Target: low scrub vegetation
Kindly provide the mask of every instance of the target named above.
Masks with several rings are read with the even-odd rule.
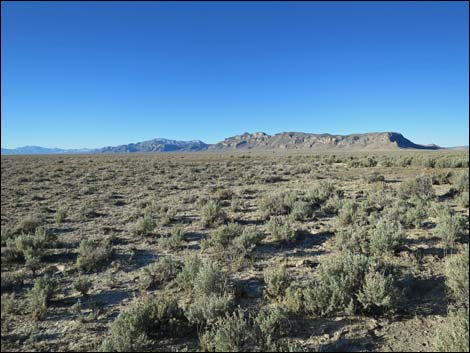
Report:
[[[241,351],[362,351],[411,350],[468,351],[468,151],[374,151],[306,153],[300,150],[268,153],[243,148],[225,153],[175,154],[132,154],[2,157],[2,227],[1,231],[2,351]]]

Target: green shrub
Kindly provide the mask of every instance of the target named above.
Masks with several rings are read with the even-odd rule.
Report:
[[[403,244],[404,236],[403,232],[399,223],[387,221],[382,219],[377,222],[374,228],[371,229],[370,234],[370,252],[377,256],[381,256],[386,253],[390,253],[394,252]]]
[[[80,245],[78,250],[79,254],[77,258],[76,264],[78,269],[83,272],[89,272],[96,271],[103,265],[111,259],[113,252],[112,246],[109,241],[105,239],[101,241],[83,239],[80,243]]]
[[[468,195],[469,189],[469,171],[467,171],[469,170],[463,171],[456,175],[455,180],[453,184],[457,190],[461,193],[467,193]]]
[[[305,310],[309,313],[317,315],[326,315],[343,310],[351,306],[356,307],[356,297],[363,285],[365,276],[369,268],[369,258],[361,254],[343,253],[339,255],[332,257],[318,266],[317,271],[317,278],[310,283],[303,293]]]
[[[183,266],[181,272],[177,275],[176,280],[179,287],[187,291],[191,291],[193,289],[193,285],[194,281],[200,270],[203,265],[202,261],[198,255],[187,252],[183,257]]]
[[[16,312],[17,310],[17,301],[15,300],[15,296],[14,292],[9,294],[2,294],[0,304],[1,302],[1,314],[3,320],[4,315],[12,314]]]
[[[39,269],[41,269],[42,265],[40,257],[38,256],[36,252],[33,252],[28,249],[27,249],[24,254],[25,260],[25,265],[24,263],[25,268],[31,271],[32,272],[32,276],[35,277],[36,273]]]
[[[275,240],[285,243],[290,243],[296,240],[297,231],[290,221],[287,217],[279,216],[275,216],[270,219],[267,225],[268,230]]]
[[[262,351],[270,351],[270,348],[274,345],[276,341],[288,334],[289,329],[287,312],[283,309],[274,305],[268,305],[261,308],[254,320],[258,333],[257,337],[258,344]]]
[[[174,250],[179,248],[182,246],[186,239],[184,230],[180,227],[173,227],[170,233],[170,236],[166,237],[163,237],[159,239],[159,244],[161,248]]]
[[[10,272],[1,272],[1,291],[3,292],[17,289],[21,286],[22,286],[24,282],[25,274],[24,270],[18,270],[20,271]]]
[[[163,214],[162,221],[162,225],[168,225],[176,221],[177,211],[175,208],[170,208]]]
[[[458,214],[454,214],[446,212],[439,214],[436,229],[436,235],[440,237],[443,241],[446,247],[449,248],[453,248],[456,242],[463,233],[465,229],[465,219]]]
[[[74,282],[73,284],[73,288],[80,293],[83,297],[87,297],[89,291],[92,287],[93,283],[91,279],[87,277],[83,276],[79,276]]]
[[[120,352],[133,351],[148,351],[151,347],[155,339],[186,334],[187,323],[182,311],[174,300],[164,295],[158,298],[145,297],[137,299],[128,306],[125,310],[120,313],[116,319],[111,325],[107,335],[100,348],[101,351],[116,351]]]
[[[15,233],[25,233],[25,234],[33,232],[42,224],[43,224],[45,220],[43,215],[37,214],[30,214],[21,220],[19,224],[17,225],[15,229]]]
[[[385,181],[385,177],[379,173],[375,171],[370,174],[364,177],[367,183],[372,183],[381,182]]]
[[[245,209],[246,205],[244,204],[243,200],[237,197],[238,198],[233,198],[231,201],[230,207],[233,213],[234,212],[241,212]]]
[[[416,205],[408,201],[402,200],[398,200],[385,210],[384,210],[383,214],[385,219],[391,222],[398,222],[405,228],[417,228],[421,227],[424,221],[428,215],[427,209],[429,208],[425,202],[417,201]]]
[[[269,267],[264,271],[264,277],[265,287],[264,292],[266,297],[274,299],[278,299],[282,298],[285,294],[286,289],[289,287],[290,282],[290,278],[284,265],[278,265],[277,266]]]
[[[222,201],[227,200],[232,200],[230,199],[234,198],[235,194],[232,190],[226,189],[221,189],[217,191],[216,195],[216,199]]]
[[[166,256],[162,256],[155,262],[147,266],[143,270],[143,274],[141,280],[140,287],[143,289],[150,289],[154,288],[158,284],[166,282],[176,277],[178,270],[177,264],[170,257]]]
[[[451,180],[452,174],[452,172],[449,171],[445,172],[433,173],[431,176],[431,181],[433,185],[440,185],[449,184]]]
[[[207,296],[198,296],[193,303],[191,303],[185,312],[187,318],[190,323],[195,324],[199,327],[212,326],[217,320],[217,319],[223,316],[230,311],[233,306],[234,299],[232,294],[226,293],[221,294],[211,294]]]
[[[150,213],[146,213],[143,217],[139,218],[135,224],[131,227],[131,232],[135,235],[147,235],[153,231],[156,225],[156,223]]]
[[[305,201],[312,207],[319,206],[329,199],[335,195],[342,196],[341,192],[337,190],[333,182],[329,181],[322,181],[315,185],[305,196]]]
[[[357,205],[351,200],[348,200],[344,201],[340,210],[339,211],[338,215],[335,220],[335,224],[337,228],[341,228],[352,224],[355,222],[357,210]]]
[[[292,211],[297,198],[295,194],[291,192],[285,192],[283,193],[273,194],[269,194],[263,197],[260,202],[259,207],[263,218],[267,219],[273,216],[276,216],[288,214]]]
[[[370,313],[379,313],[393,309],[395,306],[394,300],[397,297],[393,279],[391,275],[386,276],[379,272],[368,272],[365,276],[362,288],[356,296],[364,311]]]
[[[100,347],[102,352],[132,352],[147,351],[150,344],[150,341],[148,335],[153,325],[151,321],[151,307],[147,302],[139,300],[132,303],[126,310],[121,312],[116,319],[110,326],[107,336]]]
[[[8,225],[4,225],[6,226],[1,226],[1,247],[5,247],[9,241],[14,238],[15,234],[15,233],[14,229],[10,226]]]
[[[45,249],[50,248],[54,246],[56,240],[56,236],[45,226],[39,226],[35,229],[34,234],[26,234],[24,233],[19,235],[15,238],[10,238],[7,242],[7,246],[14,248],[19,252],[26,258],[26,255],[40,259],[45,255]]]
[[[54,216],[54,219],[57,224],[64,222],[67,216],[67,211],[66,209],[61,207],[62,208],[57,209],[57,210]]]
[[[253,344],[253,335],[251,326],[248,320],[244,316],[243,312],[239,309],[231,314],[227,314],[223,317],[218,319],[215,324],[200,337],[201,350],[213,352],[239,352],[250,351]]]
[[[247,254],[251,253],[256,246],[264,239],[264,234],[259,230],[255,228],[247,228],[245,227],[241,235],[237,237],[233,240],[233,244],[235,247],[243,252],[243,254]]]
[[[446,323],[437,331],[435,344],[437,351],[446,352],[469,352],[469,313],[468,308],[461,308],[452,312],[451,312],[447,318]]]
[[[222,209],[219,203],[213,200],[210,200],[202,207],[201,216],[204,226],[212,226],[218,224],[224,223],[227,217],[225,213]]]
[[[469,306],[469,248],[466,244],[460,253],[451,256],[447,259],[445,268],[446,272],[446,284],[449,290],[451,298],[455,301],[457,305],[468,308]]]
[[[89,203],[84,203],[80,210],[80,218],[82,221],[86,221],[93,218],[97,217],[101,216],[100,215],[99,211],[101,207],[100,203],[96,202],[93,202]]]
[[[328,215],[337,215],[343,205],[343,199],[337,195],[335,195],[329,198],[328,198],[326,202],[321,206],[321,211]]]
[[[212,246],[216,246],[219,245],[223,247],[227,247],[232,241],[234,239],[240,236],[243,232],[243,228],[240,224],[236,223],[229,223],[218,228],[211,233],[209,241]]]
[[[228,278],[226,274],[218,268],[217,264],[213,262],[207,261],[202,266],[199,271],[196,275],[193,282],[193,288],[195,296],[208,296],[212,294],[222,294],[226,291]]]
[[[410,198],[415,197],[427,200],[434,198],[435,194],[432,186],[432,182],[430,178],[426,176],[418,176],[416,178],[402,182],[398,189],[398,195],[401,199],[406,200]]]
[[[54,280],[47,276],[39,278],[35,282],[33,288],[26,292],[26,296],[27,302],[27,306],[31,315],[34,320],[41,320],[45,319],[47,313],[47,309],[49,305],[49,301],[53,294],[57,285],[57,284]]]
[[[458,202],[460,206],[465,208],[469,208],[469,193],[467,192],[462,192],[458,197]]]
[[[339,229],[335,234],[334,241],[335,248],[341,251],[348,251],[354,253],[369,253],[369,238],[367,229],[363,227],[356,225],[348,227]]]
[[[294,220],[299,221],[303,221],[308,219],[312,214],[312,210],[310,206],[307,202],[303,201],[296,201],[294,204],[291,214]]]
[[[291,285],[286,289],[284,298],[283,300],[283,304],[287,310],[291,313],[295,314],[299,314],[303,311],[304,307],[303,289],[295,287]]]

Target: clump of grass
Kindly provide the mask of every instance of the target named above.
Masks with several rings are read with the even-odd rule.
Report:
[[[177,209],[175,208],[170,208],[165,212],[164,213],[162,219],[162,225],[169,225],[174,222],[175,222],[177,218],[176,219],[177,213]]]
[[[67,209],[63,207],[59,207],[61,208],[58,208],[54,216],[54,219],[57,224],[63,223],[66,220],[67,216]]]

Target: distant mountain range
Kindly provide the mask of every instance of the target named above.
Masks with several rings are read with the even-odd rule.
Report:
[[[70,154],[91,153],[95,150],[91,149],[68,149],[52,148],[48,148],[37,146],[23,146],[25,147],[20,147],[13,149],[9,149],[1,148],[1,155],[20,154],[25,154],[23,155],[32,154]]]
[[[424,145],[416,144],[405,138],[402,134],[394,132],[385,132],[343,135],[317,134],[297,132],[284,132],[273,135],[260,132],[232,136],[216,144],[207,144],[199,140],[181,141],[159,138],[146,141],[116,146],[111,146],[94,149],[71,149],[47,148],[36,146],[28,146],[11,149],[1,149],[1,155],[24,154],[99,154],[106,153],[169,152],[222,151],[245,150],[274,150],[278,149],[289,150],[295,149],[302,150],[394,150],[406,149],[419,150],[436,150],[445,148],[435,145]],[[468,146],[458,147],[468,149]]]

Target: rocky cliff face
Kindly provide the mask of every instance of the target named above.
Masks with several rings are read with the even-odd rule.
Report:
[[[315,134],[296,132],[285,132],[273,135],[269,135],[262,132],[258,132],[253,134],[246,133],[228,138],[223,141],[213,145],[209,146],[209,149],[218,150],[249,149],[259,150],[266,149],[307,149],[324,150],[331,149],[354,150],[382,150],[405,149],[426,149],[431,150],[441,148],[434,145],[428,146],[415,144],[398,133],[391,132],[358,134],[346,135]]]

